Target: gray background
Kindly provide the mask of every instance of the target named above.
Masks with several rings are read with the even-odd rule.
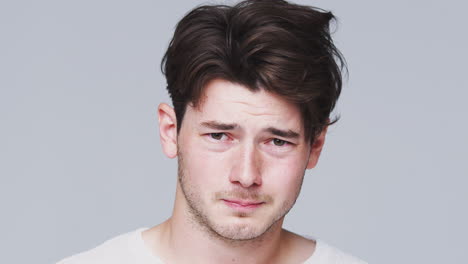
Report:
[[[200,1],[106,1],[102,0],[60,1],[2,1],[0,5],[0,202],[1,213],[0,242],[0,263],[53,263],[66,256],[91,248],[116,235],[144,226],[152,226],[166,219],[171,212],[176,179],[176,161],[167,159],[161,152],[157,127],[156,109],[159,102],[168,100],[165,89],[165,81],[159,70],[159,63],[177,21]],[[468,44],[466,10],[468,6],[464,1],[303,1],[298,3],[315,5],[333,11],[340,18],[340,25],[335,35],[336,43],[348,60],[350,75],[337,109],[343,118],[329,132],[326,147],[316,170],[308,172],[300,198],[284,224],[295,232],[317,236],[372,263],[467,263],[467,146],[467,89],[466,68]]]

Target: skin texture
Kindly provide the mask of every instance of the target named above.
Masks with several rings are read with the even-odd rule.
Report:
[[[179,166],[175,205],[172,217],[165,222],[144,232],[143,237],[148,247],[166,263],[300,263],[311,255],[316,243],[281,228],[284,217],[293,206],[300,192],[305,170],[316,166],[324,141],[326,129],[311,144],[305,141],[300,112],[296,106],[276,95],[264,91],[252,92],[240,85],[221,80],[213,80],[205,88],[201,103],[197,108],[188,105],[179,135],[174,111],[169,105],[161,104],[158,110],[161,140],[164,152],[170,158],[178,157]]]

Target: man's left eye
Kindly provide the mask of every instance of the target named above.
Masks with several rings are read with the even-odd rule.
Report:
[[[272,140],[273,144],[276,146],[282,146],[288,143],[287,141],[275,138],[275,139]]]

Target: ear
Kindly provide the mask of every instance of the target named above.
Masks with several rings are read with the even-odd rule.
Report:
[[[160,139],[163,151],[167,157],[171,158],[175,158],[177,155],[177,121],[174,109],[170,106],[162,102],[158,107],[158,115],[159,125]]]
[[[325,138],[328,126],[325,126],[322,130],[320,134],[316,137],[311,147],[309,158],[307,166],[307,169],[311,169],[315,167],[319,159],[323,146],[325,142]]]

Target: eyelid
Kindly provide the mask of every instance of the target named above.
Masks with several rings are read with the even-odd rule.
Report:
[[[220,142],[229,140],[230,137],[229,136],[226,132],[211,132],[203,134],[203,136],[207,137],[212,141],[216,141]],[[212,134],[222,134],[222,139],[219,139],[219,140],[212,137]],[[226,139],[223,139],[223,137],[226,137]]]
[[[212,142],[226,142],[233,139],[232,138],[227,132],[221,132],[215,131],[213,132],[208,132],[203,134],[204,137],[207,137],[207,140],[209,140]],[[267,144],[272,146],[274,147],[283,148],[295,146],[297,144],[279,137],[273,137],[267,140]],[[284,144],[280,146],[279,145],[275,145],[273,142],[275,139],[280,140],[284,142]],[[212,134],[221,134],[223,135],[221,139],[216,139],[212,137]]]
[[[281,138],[275,137],[277,138],[273,138],[268,141],[269,143],[270,141],[272,145],[278,147],[292,146],[296,144],[294,143],[293,143],[287,140]],[[274,144],[273,142],[275,139],[280,140],[284,142],[284,144],[280,146]]]

